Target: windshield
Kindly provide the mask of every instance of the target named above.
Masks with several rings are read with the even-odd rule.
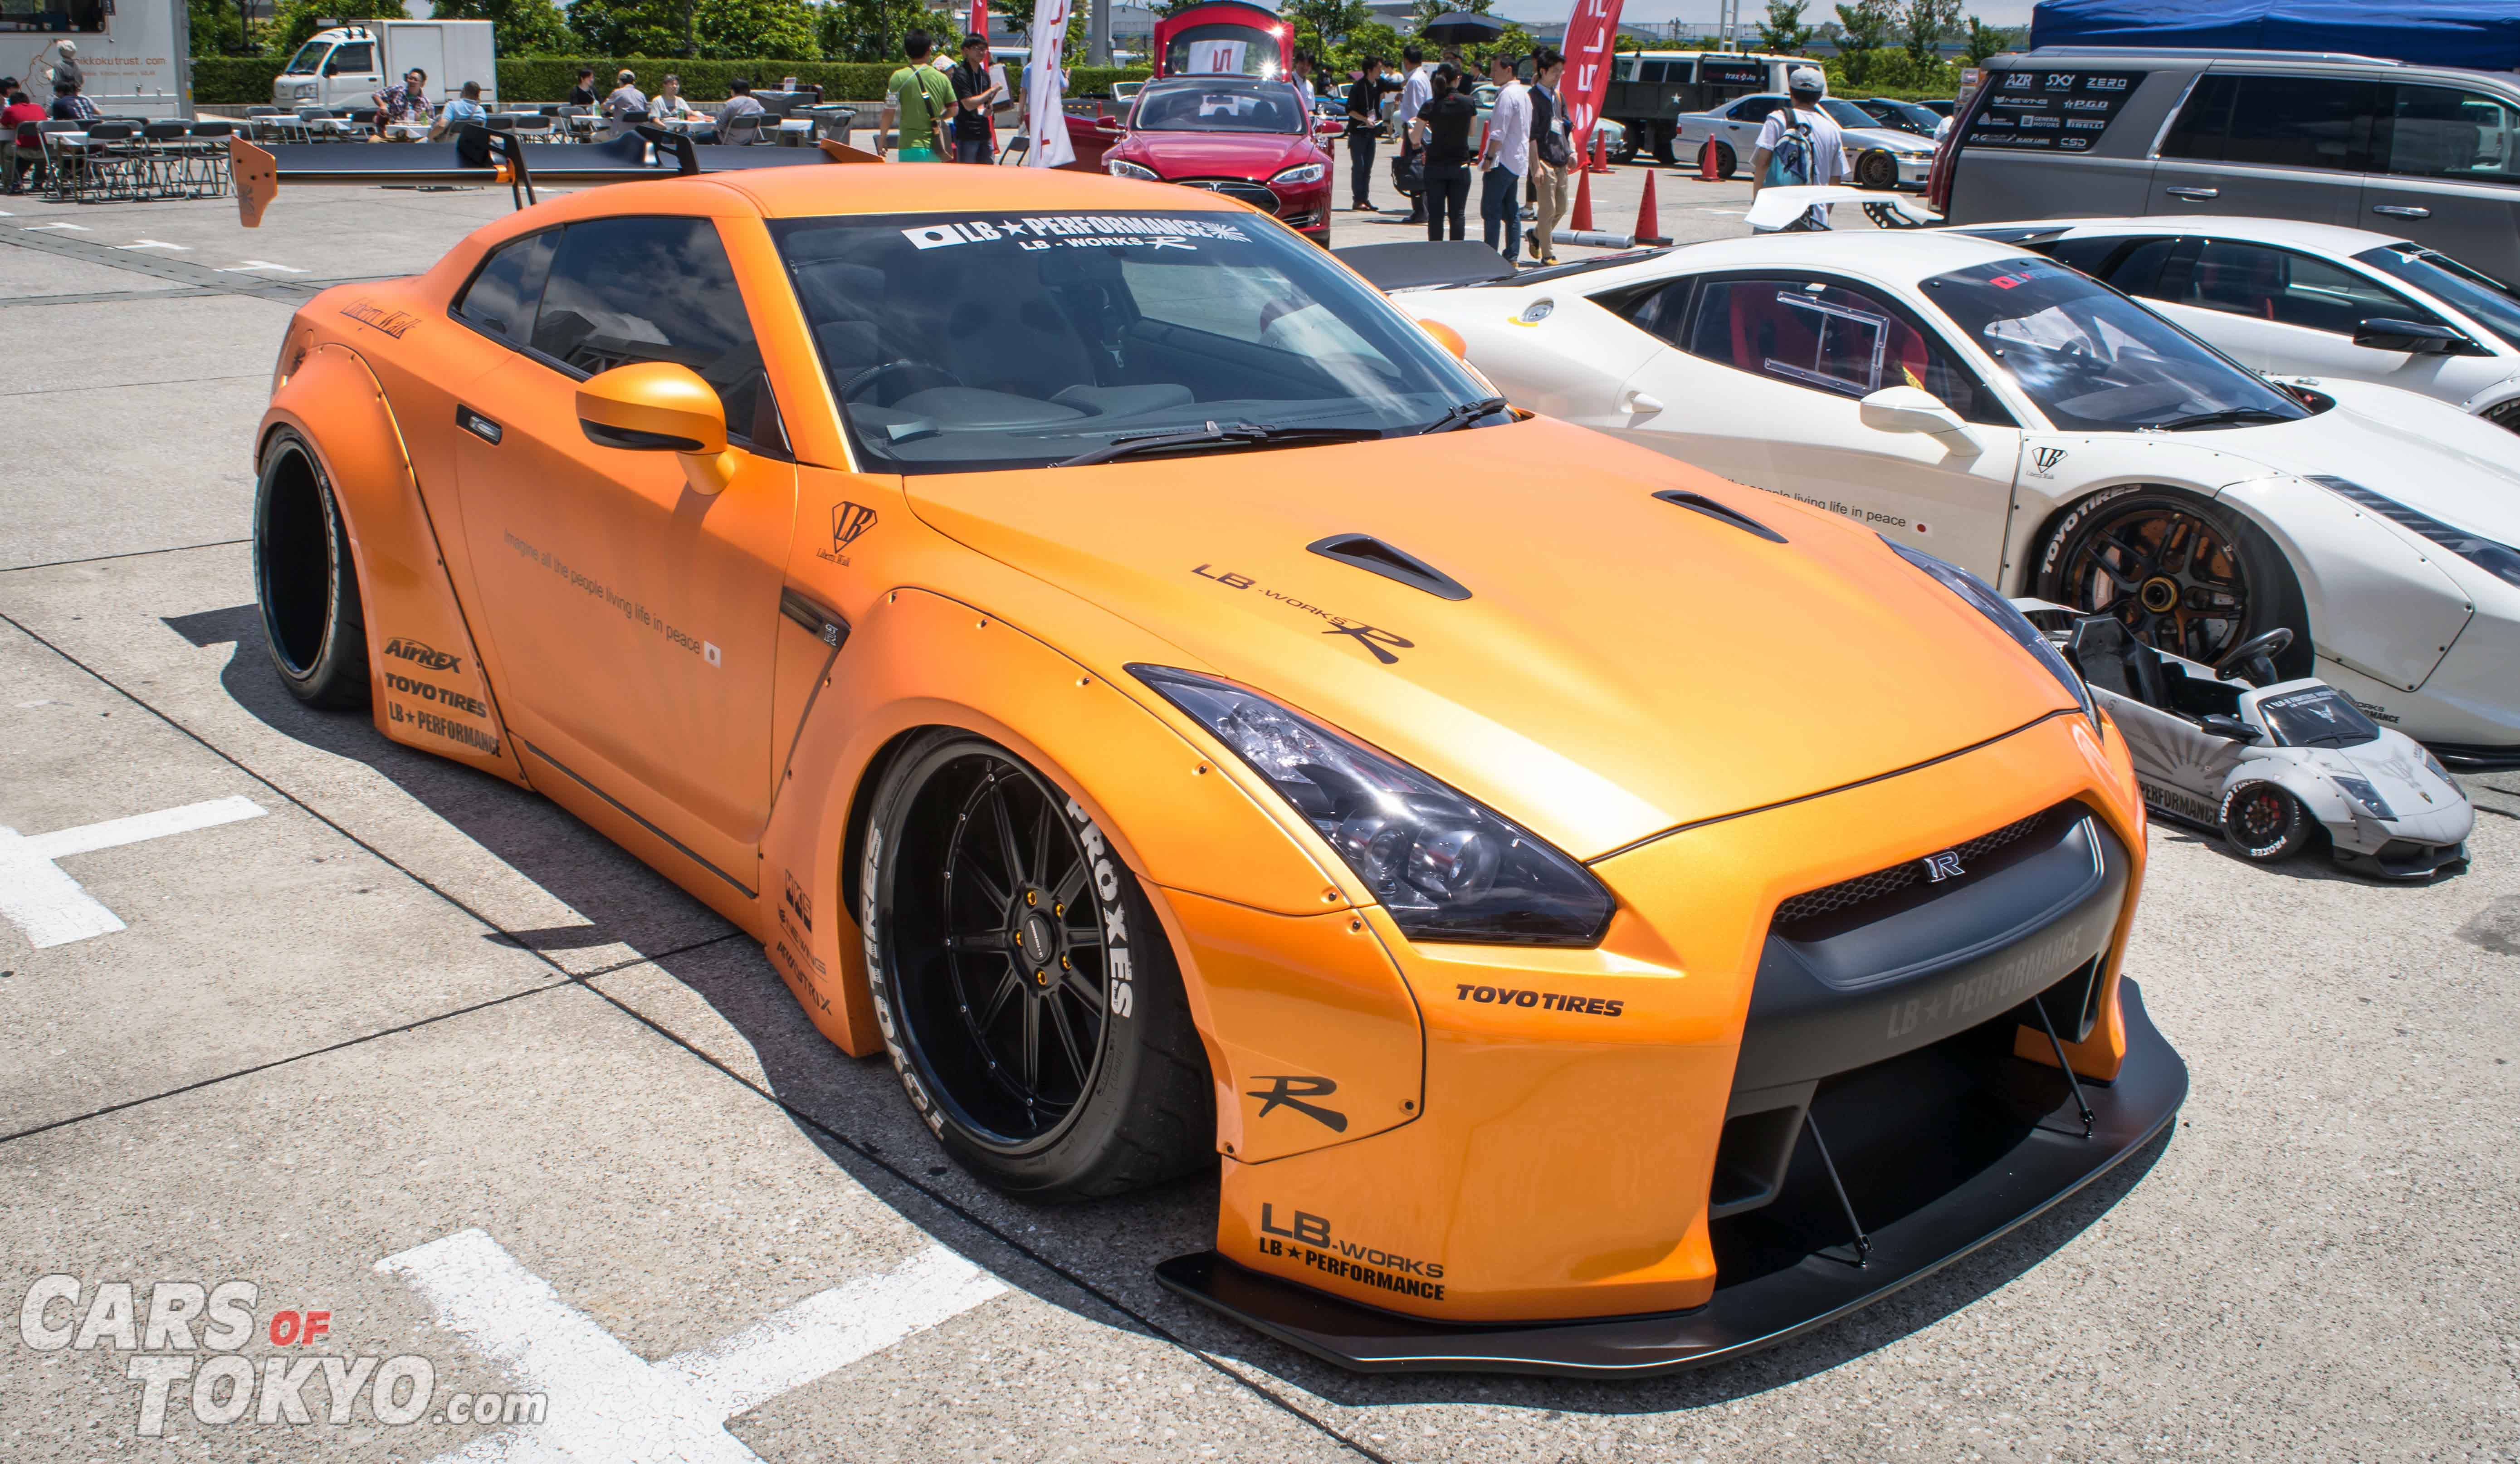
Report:
[[[284,68],[284,74],[313,74],[319,69],[322,60],[335,44],[329,40],[313,40],[302,45]]]
[[[2353,257],[2430,293],[2488,327],[2507,343],[2520,348],[2520,294],[2448,256],[2411,244],[2381,245]]]
[[[2301,419],[2309,414],[2299,403],[2122,294],[2049,259],[2022,257],[1948,273],[1923,282],[1925,296],[2006,371],[2057,428],[2071,430],[2173,429]]]
[[[1820,110],[1842,128],[1878,129],[1882,124],[1852,104],[1835,98],[1824,98],[1820,101]]]
[[[1297,133],[1306,130],[1300,99],[1289,84],[1234,79],[1207,78],[1152,81],[1139,96],[1131,123],[1133,130],[1157,131]]]
[[[1900,124],[1930,134],[1939,124],[1941,117],[1927,109],[1915,104],[1895,99],[1881,98],[1872,100],[1870,105],[1884,111]]]
[[[2298,691],[2261,697],[2257,704],[2261,716],[2282,745],[2338,748],[2360,745],[2378,739],[2378,728],[2345,696],[2331,688],[2321,686]]]
[[[776,219],[770,226],[864,470],[931,472],[1048,466],[1138,435],[1219,427],[1407,434],[1490,394],[1423,332],[1318,247],[1273,223],[1238,212],[1008,212]]]

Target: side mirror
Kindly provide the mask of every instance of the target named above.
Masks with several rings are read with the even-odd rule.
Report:
[[[1457,359],[1467,361],[1467,342],[1455,329],[1441,322],[1420,319],[1418,323],[1426,333]]]
[[[628,365],[598,374],[580,385],[574,398],[584,435],[595,444],[629,451],[670,451],[679,455],[692,490],[708,496],[721,492],[732,479],[736,463],[728,443],[723,405],[714,388],[687,367],[675,363],[652,362]]]
[[[2400,319],[2374,318],[2360,322],[2353,337],[2354,344],[2375,349],[2422,354],[2458,354],[2474,345],[2466,336],[2446,327]]]
[[[1982,445],[1959,416],[1938,398],[1920,388],[1903,385],[1883,388],[1862,399],[1858,408],[1863,424],[1876,430],[1931,434],[1956,453],[1973,456],[1982,450]]]
[[[2200,725],[2207,733],[2228,739],[2244,742],[2253,742],[2260,739],[2261,732],[2230,714],[2207,714],[2200,721]]]

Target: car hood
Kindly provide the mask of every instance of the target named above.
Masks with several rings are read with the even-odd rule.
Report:
[[[2339,476],[2456,527],[2520,546],[2520,440],[2509,430],[2421,394],[2368,383],[2320,379],[2315,389],[2335,399],[2334,408],[2295,421],[2171,435],[2261,464],[2275,471],[2306,477]]]
[[[1320,150],[1308,135],[1252,133],[1133,133],[1106,155],[1147,166],[1165,178],[1231,177],[1263,180],[1285,168],[1321,159]]]
[[[962,544],[1060,587],[1172,643],[1177,666],[1239,682],[1399,757],[1483,801],[1581,859],[1682,824],[1758,808],[1910,767],[2003,734],[2074,702],[2058,684],[1978,612],[1845,521],[1571,425],[1542,419],[1422,437],[1018,472],[912,476],[906,487],[922,518]],[[1459,580],[1470,597],[1454,600],[1307,550],[1325,537],[1370,534]],[[1673,488],[1706,494],[1787,536],[1782,545],[1652,495]]]

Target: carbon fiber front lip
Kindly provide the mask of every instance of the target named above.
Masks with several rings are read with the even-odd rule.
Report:
[[[2074,1193],[2139,1150],[2171,1124],[2187,1090],[2186,1067],[2147,1018],[2136,982],[2122,981],[2120,991],[2129,1053],[2115,1083],[2083,1087],[2095,1118],[2091,1139],[2051,1127],[2034,1129],[1999,1159],[1939,1201],[1870,1232],[1871,1248],[1866,1266],[1819,1256],[1735,1285],[1720,1284],[1708,1305],[1686,1312],[1555,1323],[1454,1326],[1367,1308],[1242,1267],[1211,1251],[1172,1258],[1155,1268],[1164,1286],[1326,1361],[1360,1372],[1497,1372],[1599,1378],[1643,1377],[1727,1361],[1823,1326],[1883,1298],[2000,1238]]]

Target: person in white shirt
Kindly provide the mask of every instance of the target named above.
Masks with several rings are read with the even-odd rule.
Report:
[[[1299,51],[1293,56],[1289,79],[1301,101],[1307,130],[1313,126],[1316,93],[1313,78],[1316,64],[1309,53]]]
[[[1403,49],[1404,73],[1395,113],[1399,128],[1404,159],[1418,156],[1422,148],[1413,137],[1413,125],[1432,97],[1433,65],[1425,62],[1421,47],[1412,44]],[[1425,203],[1422,191],[1413,201],[1410,217],[1405,222],[1415,224],[1424,222]],[[1422,175],[1423,161],[1421,157],[1418,168]]]
[[[1520,214],[1531,143],[1532,116],[1528,87],[1515,76],[1515,59],[1501,53],[1490,60],[1490,78],[1500,87],[1481,153],[1481,213],[1484,241],[1509,263],[1517,260],[1522,240]]]
[[[1752,200],[1763,187],[1832,184],[1850,175],[1842,131],[1818,106],[1826,85],[1822,72],[1815,67],[1796,67],[1787,77],[1789,104],[1768,114],[1750,161]],[[1759,228],[1754,232],[1779,232],[1829,229],[1825,205],[1814,205],[1804,217],[1779,229]]]

